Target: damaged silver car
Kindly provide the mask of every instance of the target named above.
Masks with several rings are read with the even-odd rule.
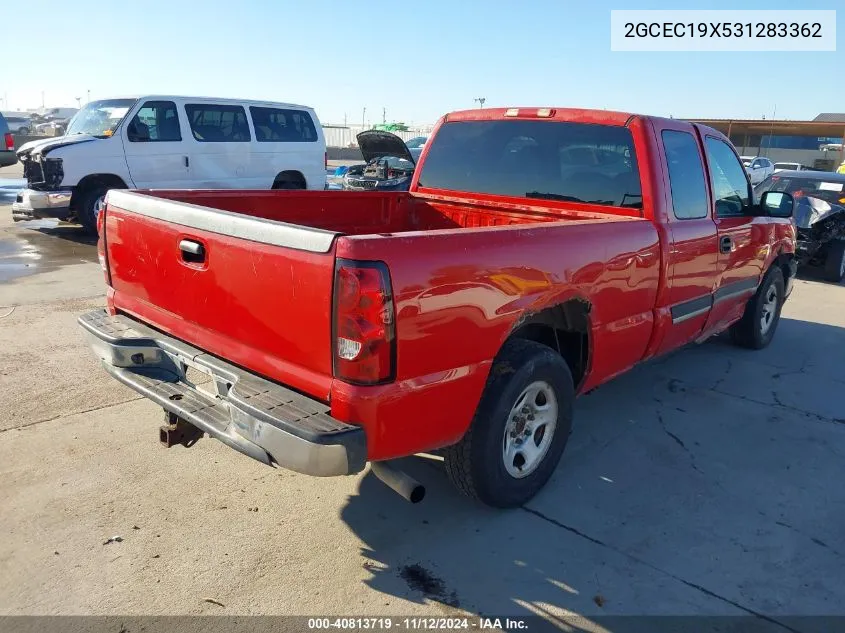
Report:
[[[786,192],[792,195],[795,201],[794,221],[797,229],[797,250],[799,265],[819,267],[827,280],[839,283],[845,278],[845,175],[829,172],[799,171],[781,171],[770,176],[754,189],[757,197],[768,191]]]

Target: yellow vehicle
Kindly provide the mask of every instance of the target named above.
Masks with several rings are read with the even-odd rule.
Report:
[[[844,174],[845,174],[845,161],[843,161],[843,162],[839,167],[837,170],[837,173]]]

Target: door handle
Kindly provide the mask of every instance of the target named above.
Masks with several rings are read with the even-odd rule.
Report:
[[[189,166],[189,158],[188,156],[184,156],[184,164],[187,169]]]
[[[179,247],[183,261],[190,263],[202,263],[205,261],[206,251],[204,245],[201,243],[194,240],[184,239],[179,242]]]
[[[720,253],[725,254],[732,252],[732,240],[730,236],[724,236],[720,238],[719,247]]]

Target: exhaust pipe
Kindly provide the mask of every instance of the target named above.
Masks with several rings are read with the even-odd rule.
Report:
[[[409,475],[396,469],[388,463],[382,461],[380,462],[371,462],[371,470],[373,474],[389,487],[410,502],[416,504],[423,500],[425,493],[425,487]]]

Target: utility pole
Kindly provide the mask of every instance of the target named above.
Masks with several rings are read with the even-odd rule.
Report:
[[[386,107],[383,107],[383,124],[386,124]]]
[[[81,97],[75,97],[75,99],[77,102],[77,107],[78,109],[81,108]]]
[[[366,107],[363,108],[362,119],[362,131],[363,131],[365,127]]]
[[[88,89],[87,92],[87,99],[86,103],[90,103],[90,89]]]
[[[478,97],[480,98],[475,98],[473,99],[474,101],[479,103],[480,108],[484,109],[483,108],[486,101],[486,97]]]
[[[42,89],[41,97],[42,95],[42,111],[45,107],[45,93]]]

